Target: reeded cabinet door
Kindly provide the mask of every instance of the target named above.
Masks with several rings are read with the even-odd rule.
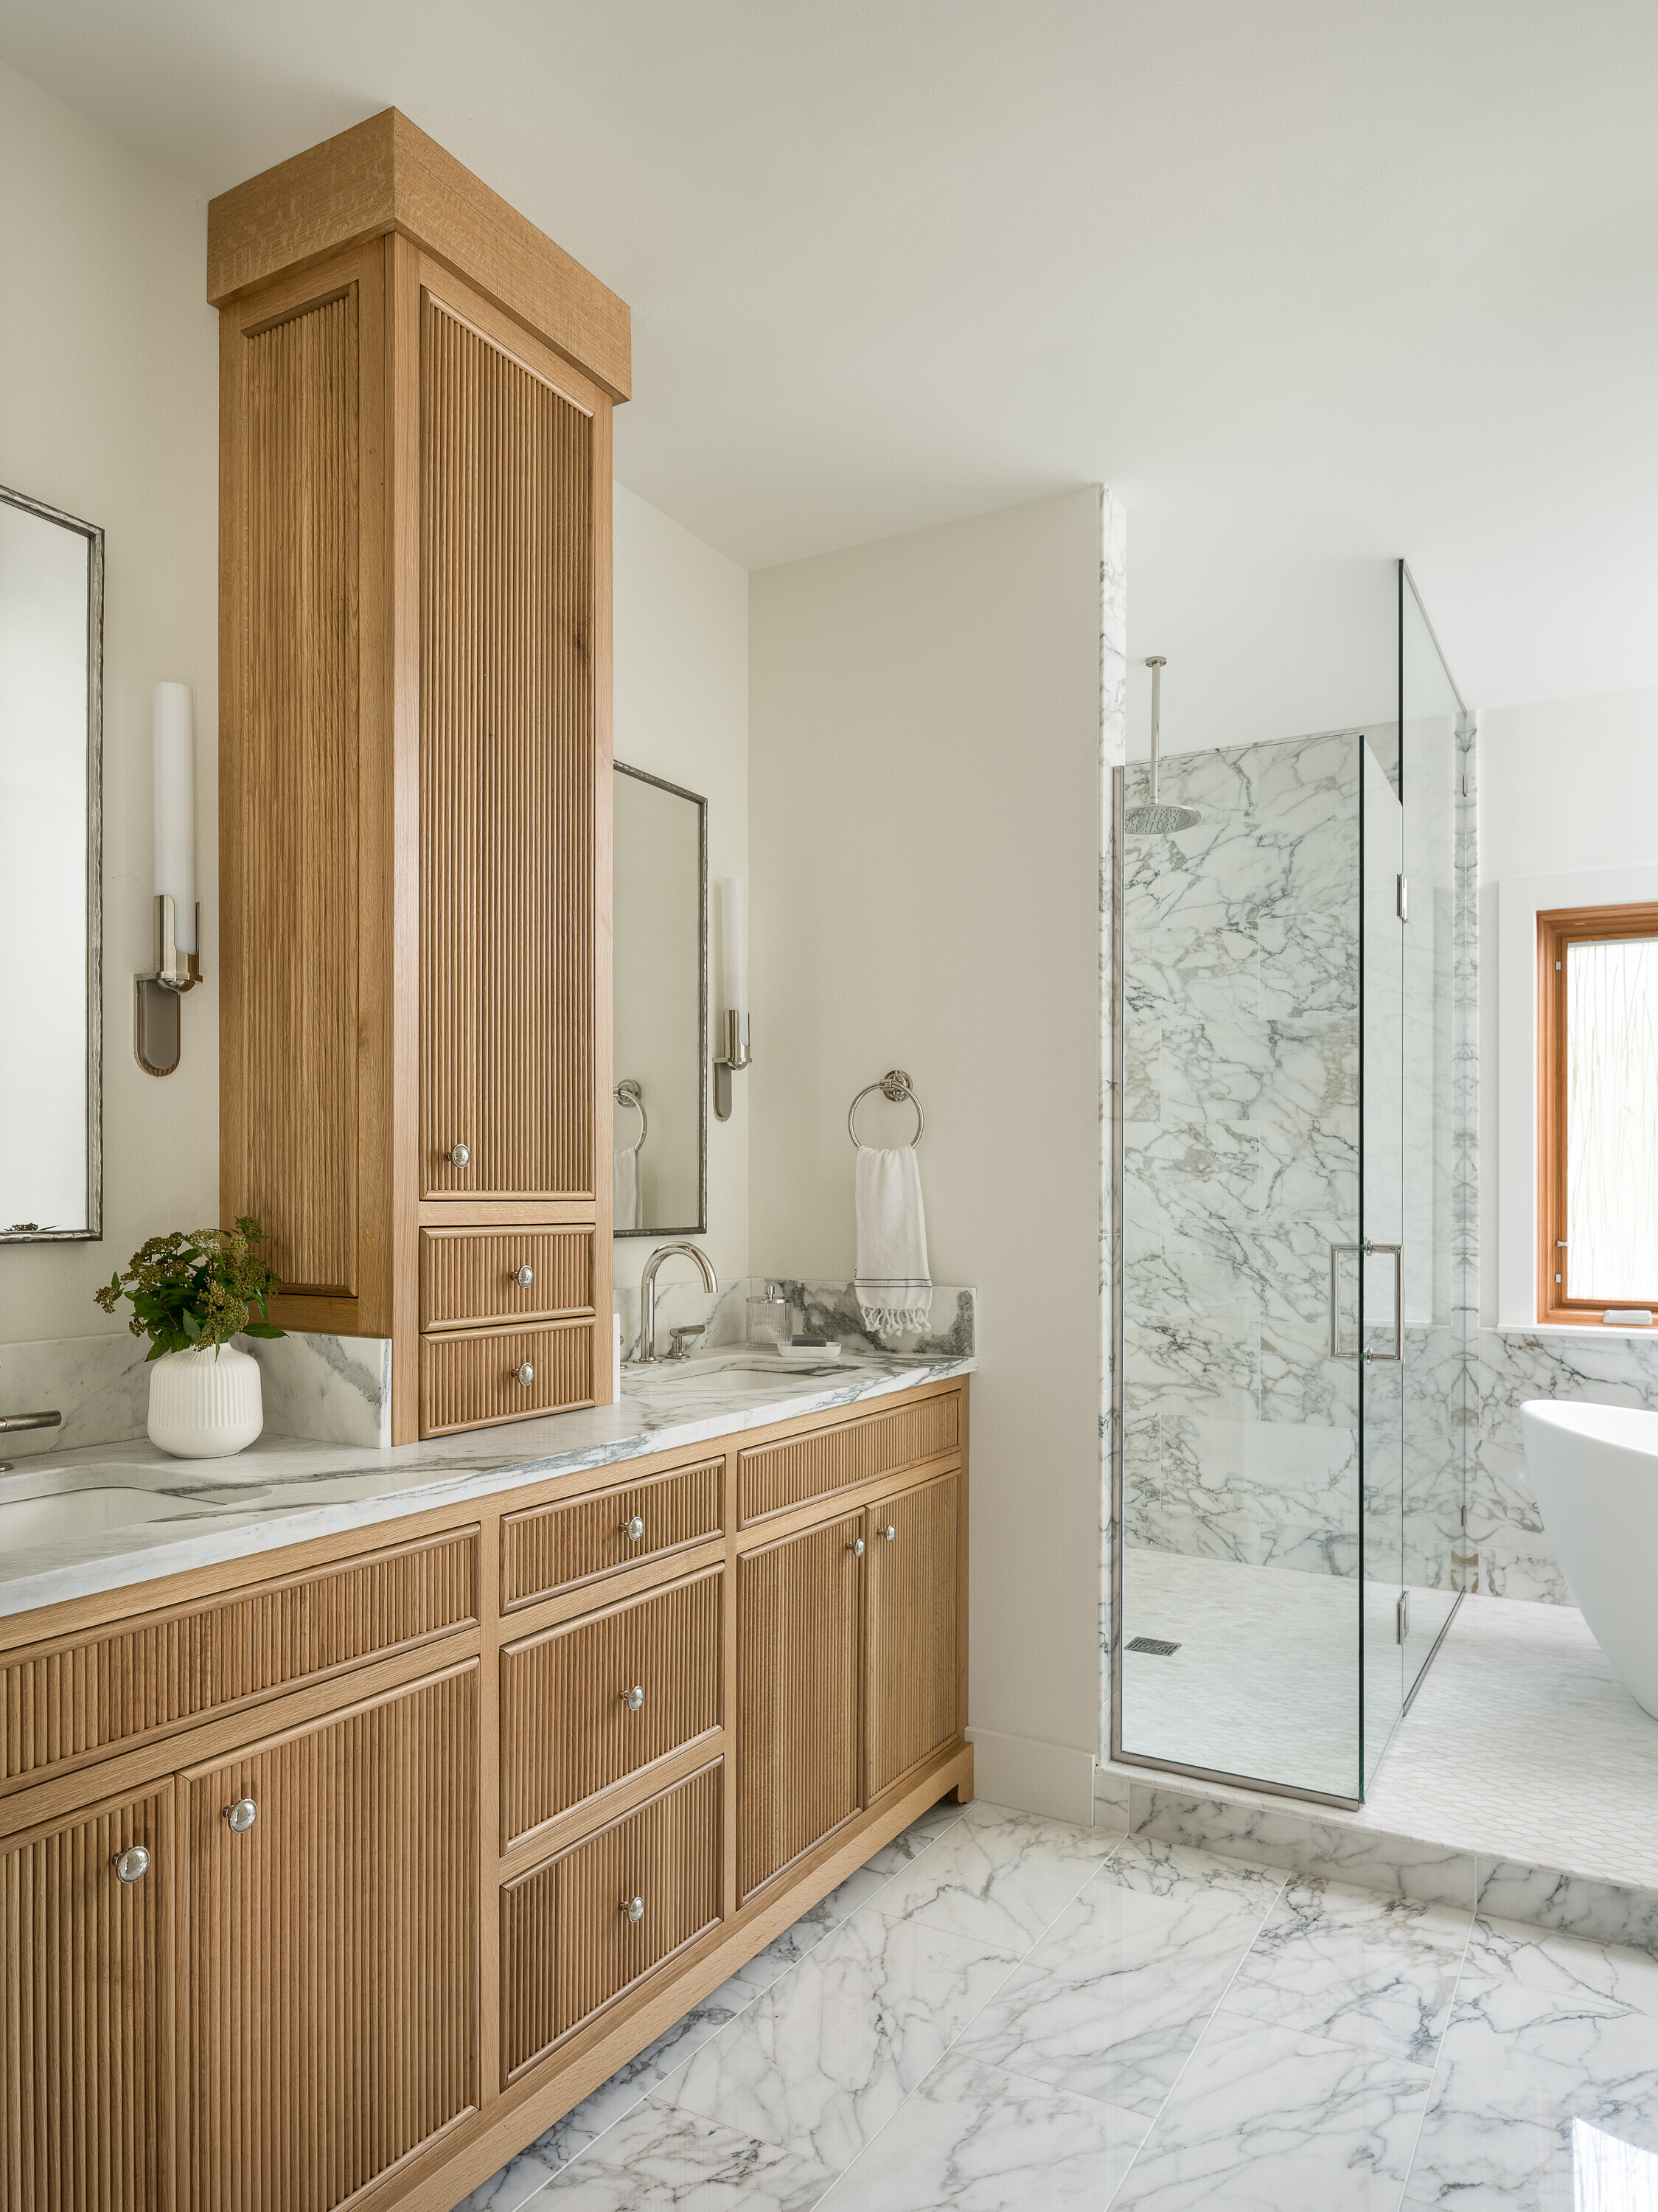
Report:
[[[427,292],[421,301],[420,845],[421,1175],[424,1196],[580,1199],[594,1194],[595,854],[593,420],[583,406]]]
[[[60,1826],[26,1832],[0,1845],[0,2212],[162,2212],[173,2203],[173,1785],[170,1780],[149,1793],[78,1813]],[[112,1862],[136,1845],[150,1856],[137,1880],[122,1881]]]
[[[859,1622],[864,1515],[855,1513],[741,1556],[738,1564],[738,1887],[741,1899],[859,1810]]]
[[[872,1800],[957,1733],[957,1549],[958,1477],[950,1475],[885,1501],[870,1510],[867,1562],[867,1796]]]
[[[187,2157],[194,2212],[331,2212],[477,2105],[479,2094],[476,1789],[477,1670],[474,1662],[180,1778],[185,1851],[191,2122]]]

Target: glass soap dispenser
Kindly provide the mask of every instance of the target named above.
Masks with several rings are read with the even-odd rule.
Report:
[[[789,1342],[792,1334],[792,1310],[777,1283],[769,1281],[764,1283],[763,1296],[747,1298],[747,1340],[750,1345],[768,1346]]]

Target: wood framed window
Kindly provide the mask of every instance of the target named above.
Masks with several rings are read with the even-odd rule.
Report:
[[[1539,912],[1539,1200],[1538,1318],[1541,1322],[1599,1325],[1609,1310],[1658,1311],[1658,903]]]

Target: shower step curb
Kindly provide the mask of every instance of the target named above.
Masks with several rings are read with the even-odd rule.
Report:
[[[1100,1763],[1095,1771],[1095,1826],[1127,1827],[1131,1834],[1203,1850],[1295,1874],[1335,1880],[1416,1902],[1450,1905],[1596,1942],[1625,1944],[1658,1954],[1658,1890],[1379,1829],[1358,1814],[1206,1782],[1197,1784],[1114,1763]]]

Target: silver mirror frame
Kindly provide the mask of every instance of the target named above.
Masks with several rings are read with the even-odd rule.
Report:
[[[697,810],[699,856],[698,1049],[697,1079],[698,1117],[698,1218],[695,1222],[613,1231],[615,1239],[707,1234],[708,1213],[708,799],[704,796],[618,760],[613,762],[614,772],[653,786],[695,805]]]
[[[87,963],[86,967],[87,1195],[86,1226],[65,1230],[0,1228],[0,1243],[15,1243],[102,1240],[101,1066],[103,1017],[101,987],[101,797],[104,530],[19,492],[0,485],[0,501],[84,537],[88,540],[87,744]]]

